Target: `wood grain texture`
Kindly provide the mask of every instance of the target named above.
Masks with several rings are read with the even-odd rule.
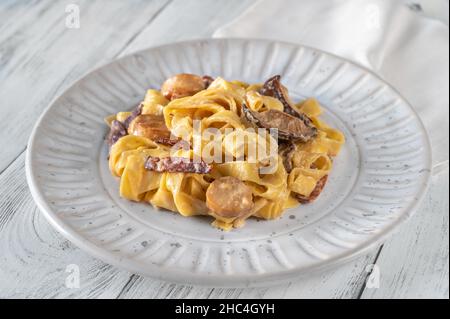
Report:
[[[364,270],[367,266],[372,263],[375,257],[375,252],[359,258],[347,264],[341,266],[328,272],[320,273],[286,284],[264,288],[243,288],[235,289],[223,288],[217,289],[178,285],[155,281],[151,279],[133,275],[128,284],[119,296],[119,298],[166,298],[177,299],[182,298],[195,299],[200,298],[223,299],[242,299],[246,298],[251,299],[286,298],[290,299],[305,298],[325,298],[338,299],[343,298],[348,299],[356,297],[364,287],[367,274]]]
[[[0,124],[2,131],[0,142],[5,145],[12,140],[16,141],[0,153],[0,172],[12,162],[25,147],[32,128],[38,117],[51,100],[61,93],[76,79],[94,67],[118,56],[135,36],[140,33],[145,26],[150,23],[169,2],[169,0],[135,1],[127,2],[117,0],[109,1],[107,6],[103,1],[67,0],[57,2],[45,0],[20,4],[0,4],[0,16],[7,16],[2,22],[0,37],[0,54],[2,63],[0,70],[0,97],[2,95]],[[65,26],[65,6],[71,3],[78,4],[80,9],[80,29],[70,29]]]
[[[101,1],[10,1],[0,2],[0,97],[0,123],[2,127],[1,144],[8,145],[0,154],[0,204],[0,298],[20,297],[25,298],[254,298],[368,298],[432,297],[448,298],[448,171],[437,177],[422,207],[409,223],[404,225],[400,233],[386,243],[380,253],[375,251],[335,270],[299,280],[290,284],[258,289],[216,289],[177,285],[141,277],[106,264],[91,257],[60,236],[44,219],[33,202],[26,183],[24,168],[24,151],[29,134],[37,118],[52,99],[67,88],[69,84],[93,67],[119,56],[151,46],[176,41],[210,36],[216,28],[230,21],[253,2],[236,0],[219,1],[203,0],[167,0]],[[81,29],[68,29],[64,27],[65,7],[69,3],[80,4]],[[381,270],[381,285],[379,289],[365,289],[366,267],[376,260]],[[65,287],[66,267],[71,264],[79,264],[81,272],[81,286],[77,290]]]
[[[216,29],[226,24],[241,14],[247,8],[253,4],[258,0],[232,0],[222,1],[200,0],[173,0],[152,23],[147,25],[142,31],[129,45],[123,52],[126,54],[150,47],[174,42],[211,37]]]
[[[24,170],[24,155],[21,155],[0,177],[0,239],[0,298],[114,298],[119,294],[122,288],[128,281],[130,274],[93,258],[74,246],[55,231],[44,218],[35,205],[27,187]],[[80,288],[68,289],[64,283],[69,274],[65,268],[72,264],[78,265],[80,269]]]
[[[448,170],[437,176],[435,176],[424,202],[421,207],[416,213],[384,246],[377,261],[380,271],[380,287],[376,289],[366,289],[361,298],[449,298],[449,178]]]

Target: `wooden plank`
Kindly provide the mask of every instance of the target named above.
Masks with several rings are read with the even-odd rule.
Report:
[[[0,177],[0,287],[0,298],[112,298],[118,295],[129,279],[130,274],[91,257],[73,245],[56,232],[44,218],[35,205],[27,186],[24,171],[24,157],[23,153]],[[67,267],[73,264],[78,265],[80,272],[80,288],[68,288],[65,283],[67,278],[70,274]]]
[[[9,145],[0,152],[0,172],[4,170],[25,148],[29,134],[37,118],[53,98],[64,91],[69,84],[95,66],[110,60],[119,55],[132,39],[144,29],[169,2],[169,0],[135,1],[128,2],[115,0],[109,2],[81,0],[77,1],[67,0],[55,2],[50,0],[44,0],[28,6],[19,1],[2,3],[0,7],[0,16],[12,16],[2,21],[0,36],[0,67],[0,90],[2,115],[0,119],[1,134],[0,145]],[[65,26],[66,15],[65,11],[66,5],[72,3],[79,4],[81,25],[80,29],[70,29]]]
[[[13,0],[5,0],[0,3],[0,21],[2,22],[0,25],[0,33],[2,33],[6,30],[9,30],[14,27],[18,24],[24,22],[22,18],[26,16],[33,7],[36,8],[40,4],[35,0],[25,0],[20,2]],[[43,3],[45,5],[47,4]]]
[[[416,213],[391,240],[386,243],[377,261],[380,272],[380,287],[376,289],[365,289],[361,298],[449,298],[449,177],[448,170],[434,178],[430,189],[424,202],[421,207]]]
[[[0,298],[22,297],[60,298],[69,297],[108,298],[117,296],[130,278],[130,274],[94,259],[75,247],[56,232],[44,219],[36,207],[27,187],[24,170],[24,154],[18,155],[24,150],[29,133],[37,117],[50,100],[65,89],[68,84],[97,64],[102,63],[119,55],[130,39],[135,37],[170,1],[155,0],[150,3],[143,1],[134,1],[131,5],[116,1],[107,3],[84,1],[62,1],[55,5],[54,1],[1,2],[0,15],[2,23],[0,27],[1,58],[0,77],[2,84],[0,88],[2,116],[0,122],[3,132],[0,139],[7,146],[0,155],[0,171],[4,170],[12,160],[17,158],[0,177],[0,249],[1,253],[0,274]],[[65,29],[65,5],[74,2],[80,6],[81,29]],[[80,266],[80,288],[70,289],[65,286],[67,276],[66,267],[72,263]]]
[[[191,298],[200,299],[209,298],[240,299],[244,298],[255,299],[278,298],[288,298],[292,299],[301,298],[324,298],[341,299],[356,298],[359,294],[363,287],[368,273],[365,272],[367,265],[372,264],[375,257],[376,251],[372,253],[361,257],[347,264],[326,272],[315,274],[288,284],[284,284],[276,286],[263,288],[205,288],[172,284],[141,277],[135,275],[119,296],[119,298],[169,298],[178,299]]]
[[[127,48],[124,53],[128,53],[154,46],[173,42],[211,37],[216,29],[226,24],[241,14],[247,8],[253,4],[258,0],[232,0],[222,1],[200,0],[174,0],[154,21],[145,28]]]

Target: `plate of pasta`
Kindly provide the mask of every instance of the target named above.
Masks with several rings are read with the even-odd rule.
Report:
[[[430,147],[426,132],[414,111],[398,92],[371,72],[346,60],[309,47],[263,40],[222,39],[182,42],[141,51],[115,61],[90,73],[78,81],[52,103],[42,115],[30,138],[26,161],[27,177],[31,191],[38,205],[51,224],[71,241],[98,258],[136,273],[174,282],[218,286],[258,286],[284,281],[346,261],[378,245],[404,220],[412,214],[425,193],[431,172]]]

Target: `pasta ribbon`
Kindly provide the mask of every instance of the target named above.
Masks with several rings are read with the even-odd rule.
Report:
[[[110,149],[109,167],[112,174],[120,178],[120,195],[129,200],[147,202],[157,207],[177,212],[184,216],[207,215],[214,217],[213,225],[225,230],[242,226],[245,220],[251,216],[266,219],[277,219],[286,209],[300,205],[295,198],[296,194],[307,197],[313,193],[319,181],[330,173],[332,166],[332,158],[338,154],[346,139],[340,131],[329,126],[320,119],[323,111],[318,101],[312,97],[296,105],[297,111],[306,114],[312,121],[318,132],[317,136],[305,143],[295,142],[289,150],[288,158],[276,149],[273,153],[271,148],[279,143],[269,134],[263,135],[260,131],[248,129],[252,126],[243,119],[242,108],[244,102],[248,109],[254,112],[264,112],[268,110],[284,111],[284,105],[279,99],[259,94],[261,84],[249,84],[238,81],[227,81],[219,77],[205,89],[191,96],[169,100],[164,97],[159,90],[148,90],[142,103],[142,114],[163,115],[165,124],[172,134],[189,143],[191,147],[174,149],[169,146],[159,144],[143,136],[127,135],[119,139]],[[211,183],[218,179],[229,176],[237,178],[250,188],[254,205],[246,215],[238,218],[225,218],[209,210],[206,204],[206,192]],[[144,165],[149,157],[164,158],[170,156],[183,157],[191,159],[201,159],[208,163],[212,163],[212,170],[206,174],[158,172],[147,170]],[[104,119],[109,125],[115,120],[122,122],[132,113],[120,112]],[[265,174],[261,170],[273,165],[271,173]],[[201,134],[208,130],[211,135]],[[215,158],[216,153],[221,155]]]

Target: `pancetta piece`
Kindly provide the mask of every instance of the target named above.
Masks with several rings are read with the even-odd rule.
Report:
[[[194,161],[187,158],[179,157],[168,157],[162,158],[149,156],[145,163],[145,169],[152,171],[160,172],[179,173],[187,173],[206,174],[210,172],[212,167],[208,164],[203,161]]]
[[[321,193],[326,184],[328,179],[328,175],[326,175],[320,179],[317,183],[315,188],[312,192],[308,197],[299,194],[295,194],[296,199],[301,203],[304,204],[310,203],[317,199],[318,197]]]
[[[121,122],[117,120],[114,120],[111,122],[110,131],[107,137],[107,141],[109,146],[110,147],[116,143],[121,137],[128,135],[128,128],[131,122],[142,113],[142,104],[138,105],[125,120],[124,122]]]
[[[117,120],[113,120],[111,123],[110,131],[107,137],[107,141],[109,146],[110,147],[116,143],[120,138],[127,135],[127,130],[123,123]]]
[[[128,130],[128,128],[130,124],[134,119],[142,114],[143,105],[141,104],[137,106],[125,120],[123,124]]]

